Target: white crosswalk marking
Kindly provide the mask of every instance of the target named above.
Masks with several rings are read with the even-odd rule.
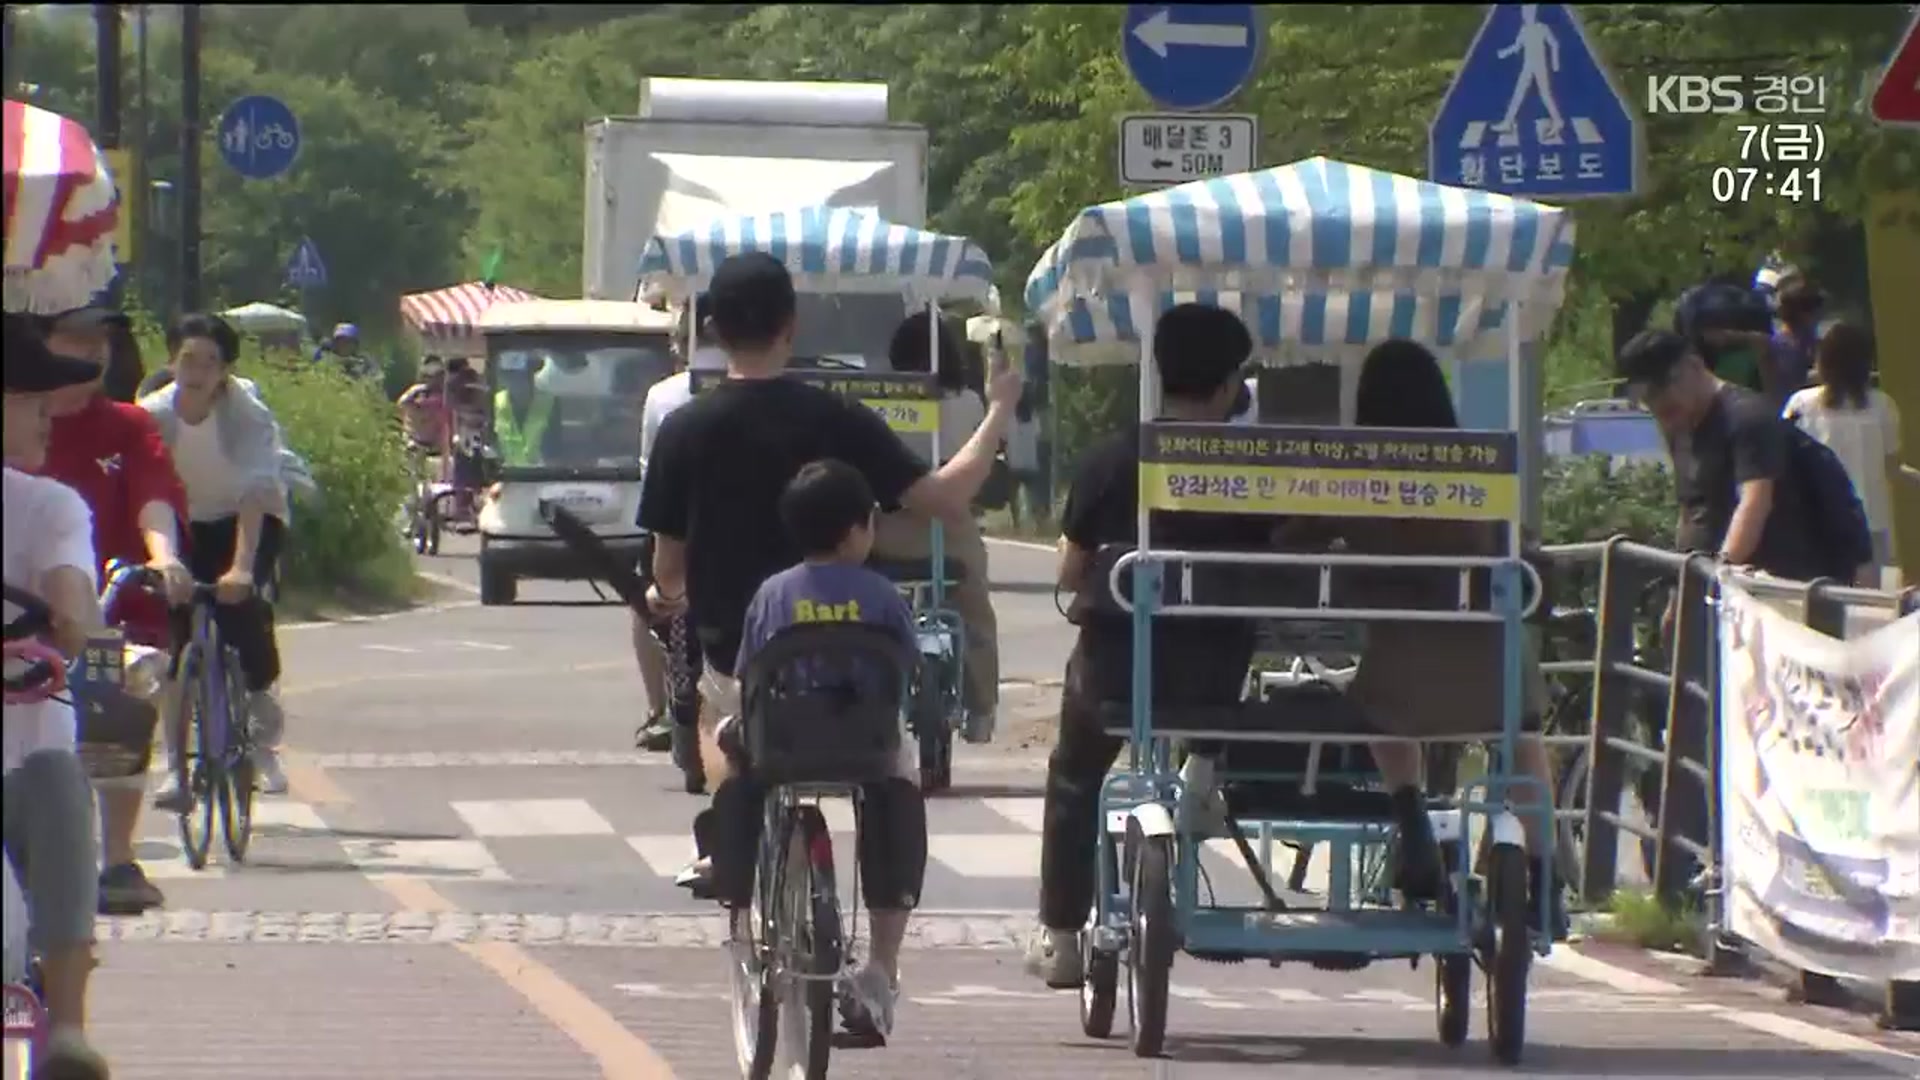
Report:
[[[963,876],[971,878],[1031,878],[1038,874],[1040,854],[1040,837],[1036,835],[1001,834],[965,835],[937,834],[929,836],[929,859]]]
[[[1496,136],[1496,145],[1505,149],[1521,146],[1520,129],[1506,129],[1490,121],[1471,121],[1463,129],[1458,149],[1465,151],[1472,151],[1484,148],[1490,133]],[[1569,117],[1564,123],[1572,129],[1574,142],[1583,146],[1599,146],[1605,144],[1605,138],[1594,121],[1587,116]],[[1535,143],[1540,142],[1536,133]]]
[[[451,804],[477,838],[613,835],[614,827],[586,801],[577,799],[538,800],[459,801]]]
[[[689,836],[632,836],[626,838],[626,843],[646,864],[656,877],[669,878],[677,874],[694,856],[694,846]]]
[[[432,880],[507,880],[508,876],[498,864],[484,842],[469,840],[342,839],[340,843],[350,861],[372,879],[413,878]]]
[[[1043,830],[1044,802],[1042,798],[1027,797],[1023,798],[987,798],[980,800],[986,807],[1020,828],[1037,833]]]

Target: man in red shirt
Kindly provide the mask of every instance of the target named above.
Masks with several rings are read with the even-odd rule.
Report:
[[[99,363],[102,378],[54,394],[52,431],[44,474],[77,490],[93,513],[95,549],[104,583],[104,566],[113,559],[143,564],[161,573],[175,602],[190,600],[193,580],[180,558],[181,523],[186,517],[185,490],[154,422],[144,408],[108,399],[101,385],[110,359],[111,334],[126,324],[125,315],[100,308],[82,308],[47,320],[46,343],[58,354]],[[103,870],[100,879],[100,909],[103,914],[138,914],[164,902],[137,862],[134,845],[145,792],[145,777],[98,784],[102,813]],[[124,592],[107,619],[123,628],[129,642],[165,649],[170,646],[166,605],[160,598],[133,590]]]

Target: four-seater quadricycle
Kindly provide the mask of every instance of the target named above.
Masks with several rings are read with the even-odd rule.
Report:
[[[969,240],[892,223],[859,209],[821,206],[718,220],[685,232],[650,241],[639,270],[641,297],[687,301],[704,289],[718,265],[733,254],[767,253],[787,265],[801,299],[793,360],[787,374],[858,400],[879,414],[905,443],[937,468],[941,442],[939,304],[968,303],[992,310],[997,307],[991,264],[982,250]],[[895,581],[914,614],[922,659],[911,700],[911,730],[919,745],[922,788],[930,794],[951,787],[953,735],[962,720],[967,628],[949,599],[967,572],[960,560],[947,554],[944,529],[936,519],[926,535],[924,559],[906,551],[877,550],[870,566]],[[906,312],[923,303],[929,313],[929,372],[884,371],[884,344]],[[693,372],[696,393],[727,377],[724,372]]]
[[[1450,1047],[1466,1040],[1475,967],[1486,973],[1489,1038],[1498,1061],[1514,1064],[1522,1054],[1529,967],[1551,949],[1547,890],[1530,898],[1530,874],[1551,867],[1551,850],[1527,851],[1523,818],[1546,821],[1545,793],[1514,764],[1523,719],[1524,619],[1540,601],[1540,578],[1520,557],[1523,485],[1532,451],[1514,435],[1524,414],[1522,357],[1538,343],[1560,303],[1574,230],[1560,209],[1315,158],[1284,167],[1190,184],[1084,209],[1030,276],[1026,307],[1047,331],[1055,363],[1139,362],[1140,460],[1138,546],[1100,551],[1081,602],[1132,625],[1132,701],[1102,703],[1104,726],[1131,741],[1126,764],[1104,783],[1095,899],[1083,945],[1082,1025],[1090,1036],[1110,1035],[1123,975],[1134,1051],[1148,1057],[1163,1050],[1173,960],[1305,962],[1330,970],[1357,970],[1377,961],[1432,959],[1439,1038]],[[1365,749],[1396,739],[1390,719],[1358,706],[1340,678],[1261,681],[1235,705],[1198,708],[1156,704],[1153,624],[1197,617],[1356,625],[1364,639],[1415,625],[1439,639],[1473,625],[1488,638],[1489,715],[1468,718],[1453,741],[1493,743],[1488,773],[1463,793],[1429,792],[1428,814],[1448,878],[1437,899],[1415,901],[1389,887],[1382,872],[1397,820]],[[1190,300],[1238,311],[1267,369],[1325,363],[1340,371],[1342,425],[1193,424],[1158,421],[1151,331],[1159,313]],[[1148,515],[1198,512],[1318,519],[1323,526],[1397,518],[1427,527],[1466,521],[1499,540],[1471,557],[1338,550],[1165,550],[1151,546]],[[1501,431],[1353,427],[1356,366],[1377,345],[1396,338],[1422,343],[1443,363],[1469,420],[1505,413]],[[1313,897],[1273,883],[1273,840],[1331,850],[1326,881]],[[1438,578],[1445,600],[1425,607],[1369,604],[1351,582],[1382,573]],[[1229,844],[1256,886],[1243,905],[1221,902],[1206,866]]]

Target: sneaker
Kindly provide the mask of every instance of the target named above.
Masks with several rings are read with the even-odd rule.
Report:
[[[689,724],[673,724],[668,734],[671,745],[671,761],[683,774],[684,790],[690,794],[702,794],[705,790],[704,764],[701,755],[699,731],[697,726]]]
[[[896,1007],[900,994],[899,984],[879,968],[870,963],[863,966],[845,983],[839,1002],[843,1024],[851,1045],[876,1047],[885,1045],[893,1030]]]
[[[136,862],[103,868],[99,877],[99,914],[129,916],[137,915],[164,905],[164,896],[149,880]]]
[[[962,739],[968,743],[978,745],[990,743],[996,727],[997,717],[992,710],[968,710],[963,717],[960,732]]]
[[[274,688],[249,694],[248,711],[251,722],[250,734],[256,747],[274,748],[279,746],[284,736],[286,722],[285,713]]]
[[[650,715],[635,732],[635,744],[637,748],[651,752],[659,752],[669,749],[673,736],[673,731],[664,714],[657,712]]]
[[[260,792],[267,795],[282,795],[288,791],[288,782],[281,765],[278,750],[260,747],[252,751],[252,763],[255,770],[257,786]]]
[[[1025,966],[1028,973],[1040,979],[1050,988],[1059,989],[1079,988],[1084,979],[1079,931],[1051,929],[1043,927],[1036,931],[1027,951]]]
[[[34,1057],[33,1080],[109,1080],[110,1070],[104,1057],[90,1044],[82,1030],[71,1027],[63,1027],[54,1030],[48,1035],[44,1049]]]
[[[681,870],[674,880],[675,886],[687,889],[696,899],[711,900],[715,898],[712,865],[709,857],[697,857]]]
[[[193,812],[197,801],[190,789],[182,785],[178,779],[170,774],[165,787],[155,796],[153,806],[160,811],[184,816]]]

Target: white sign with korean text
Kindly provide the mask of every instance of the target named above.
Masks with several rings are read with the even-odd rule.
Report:
[[[1240,114],[1123,114],[1119,127],[1119,174],[1122,185],[1171,185],[1253,171],[1257,159],[1258,127],[1256,116]]]
[[[1826,637],[1767,607],[1730,581],[1723,581],[1720,618],[1722,856],[1726,890],[1726,929],[1798,969],[1875,981],[1920,979],[1920,613],[1913,613],[1849,641]]]

